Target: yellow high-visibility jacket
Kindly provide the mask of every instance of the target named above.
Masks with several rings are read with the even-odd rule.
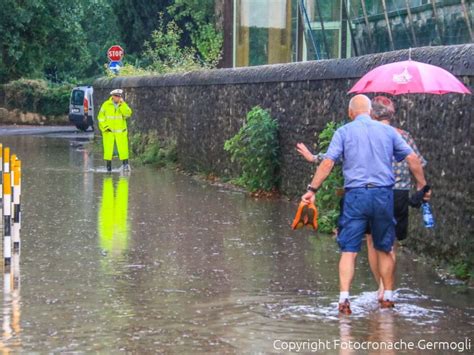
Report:
[[[99,128],[102,132],[109,131],[113,133],[118,133],[126,131],[127,127],[127,120],[132,114],[132,110],[125,101],[116,106],[113,101],[111,96],[108,100],[103,103],[99,112],[98,117],[98,122]]]

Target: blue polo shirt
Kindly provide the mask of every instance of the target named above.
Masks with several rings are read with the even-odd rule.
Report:
[[[371,119],[370,115],[360,114],[351,122],[338,129],[335,133],[325,156],[326,159],[330,159],[335,162],[342,158],[343,166],[344,184],[345,188],[353,188],[364,187],[368,184],[381,187],[389,187],[393,186],[395,182],[392,165],[393,157],[397,161],[402,161],[413,151],[393,127]]]

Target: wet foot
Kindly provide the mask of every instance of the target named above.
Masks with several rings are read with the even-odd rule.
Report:
[[[380,307],[381,309],[392,308],[396,307],[395,306],[395,303],[393,301],[389,300],[381,300],[379,301]]]
[[[350,302],[346,299],[343,303],[339,303],[339,313],[342,314],[346,315],[350,315],[352,312],[350,308]]]
[[[383,301],[384,292],[384,288],[381,284],[377,292],[377,298],[379,302]]]

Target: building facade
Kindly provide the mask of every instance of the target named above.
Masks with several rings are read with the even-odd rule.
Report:
[[[224,51],[222,67],[238,67],[323,59],[343,58],[387,51],[425,46],[472,43],[474,39],[472,21],[474,10],[474,2],[467,0],[224,0]]]

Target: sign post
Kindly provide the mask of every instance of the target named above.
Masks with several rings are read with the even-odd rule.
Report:
[[[118,74],[120,70],[123,65],[124,64],[120,61],[111,61],[110,63],[109,61],[108,69],[113,72],[113,73],[117,75]]]
[[[122,61],[124,55],[124,51],[122,47],[119,45],[113,45],[108,49],[107,54],[107,55],[109,59],[109,63],[108,67],[114,74],[118,74],[120,70],[120,69],[123,65],[121,61]]]

